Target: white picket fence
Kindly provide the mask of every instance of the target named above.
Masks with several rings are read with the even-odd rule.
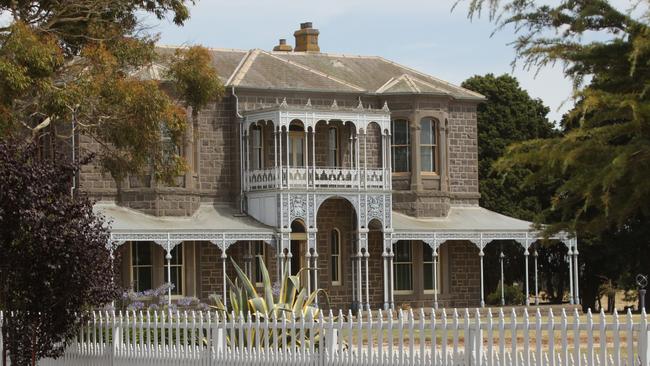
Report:
[[[327,314],[314,320],[294,320],[286,317],[270,320],[258,317],[231,314],[228,318],[215,312],[156,312],[122,313],[92,312],[62,358],[42,360],[40,365],[287,365],[407,365],[564,366],[649,365],[649,329],[646,315],[632,315],[578,314],[554,316],[551,310],[543,317],[539,310],[531,317],[527,311],[522,315],[484,310],[456,312],[418,310],[415,314],[411,311],[363,313],[353,317],[351,313]],[[0,313],[0,324],[10,313]]]

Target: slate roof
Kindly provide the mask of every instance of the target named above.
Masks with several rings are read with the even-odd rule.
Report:
[[[482,95],[452,84],[418,71],[377,56],[358,56],[308,52],[277,52],[254,49],[249,51],[232,49],[210,49],[215,67],[226,86],[251,89],[308,91],[386,95],[414,94],[445,95],[456,99],[471,100],[484,100]],[[171,54],[175,48],[162,46],[158,48],[161,54]]]

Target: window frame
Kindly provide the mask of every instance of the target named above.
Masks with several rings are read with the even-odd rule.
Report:
[[[435,286],[428,290],[425,286],[425,277],[427,274],[427,272],[432,276],[433,272],[434,254],[433,248],[432,251],[431,261],[426,261],[424,252],[425,248],[432,248],[427,244],[422,241],[422,248],[423,246],[422,255],[422,288],[424,294],[435,294]],[[441,266],[441,252],[439,247],[438,249],[438,257],[436,269],[436,277],[438,284],[437,293],[439,296],[442,292],[442,288],[441,273],[442,273]],[[425,271],[425,267],[427,264],[431,265],[432,269],[431,271]],[[432,285],[434,284],[432,277]]]
[[[412,168],[410,160],[411,160],[411,144],[410,127],[408,119],[399,118],[391,120],[391,173],[398,175],[405,175],[410,174]],[[406,170],[402,171],[396,171],[396,156],[395,152],[398,148],[406,150]],[[396,138],[395,127],[398,123],[404,123],[406,130],[406,144],[396,144],[395,139]]]
[[[395,249],[397,245],[405,245],[408,247],[409,257],[409,261],[397,261],[397,255],[394,256],[393,265],[393,272],[395,275],[395,279],[393,285],[394,294],[399,295],[407,295],[414,294],[414,280],[413,271],[414,267],[413,248],[413,242],[408,240],[400,240],[393,245],[393,249],[394,253],[397,253]],[[409,267],[410,277],[410,289],[406,289],[398,290],[396,287],[398,281],[396,280],[398,275],[397,265],[405,265]]]
[[[337,280],[335,281],[332,275],[333,273],[330,269],[330,280],[331,286],[342,286],[342,280],[341,241],[341,234],[339,228],[334,228],[330,231],[329,236],[330,262],[330,266],[334,266],[334,257],[336,257],[336,270]],[[334,237],[336,237],[336,242],[338,251],[335,255],[333,250],[334,246]],[[333,269],[333,267],[330,268]]]
[[[420,120],[420,151],[418,152],[420,155],[420,170],[422,174],[435,175],[439,174],[438,150],[439,146],[438,121],[432,117],[425,117]],[[425,170],[424,166],[423,151],[425,149],[431,149],[431,162],[432,166]],[[430,129],[429,131],[431,144],[423,144],[424,133],[425,129],[423,127],[423,122],[430,122]]]
[[[263,127],[257,124],[252,124],[250,130],[250,134],[249,138],[251,159],[250,162],[251,166],[249,167],[251,171],[258,170],[263,170],[265,166],[264,161],[264,132]],[[255,145],[254,137],[254,133],[259,133],[259,145]]]
[[[265,261],[266,255],[266,244],[262,241],[255,241],[253,245],[253,259],[254,267],[253,269],[254,283],[257,288],[263,286],[263,277],[260,266],[259,261]],[[257,250],[261,248],[261,252]]]
[[[186,294],[185,271],[186,256],[184,243],[179,243],[181,244],[176,245],[172,251],[179,250],[180,253],[181,263],[179,264],[171,262],[170,267],[174,268],[179,268],[180,272],[181,291],[175,293],[178,289],[175,287],[172,291],[172,298],[177,297],[182,297]],[[163,277],[162,275],[163,284],[167,283],[166,279],[168,266],[167,259],[163,257]]]
[[[335,126],[328,126],[327,133],[327,139],[328,143],[327,148],[327,156],[328,166],[333,168],[340,167],[340,144],[339,129]],[[333,135],[335,139],[334,146],[332,150],[331,139]],[[333,159],[334,163],[331,162],[332,157],[332,153],[334,154]],[[335,131],[332,136],[331,131]]]
[[[130,241],[129,244],[130,266],[130,278],[131,288],[136,292],[141,292],[155,288],[154,285],[154,258],[153,243],[146,241]],[[150,282],[151,288],[147,289],[140,289],[136,284],[136,277],[140,277],[136,275],[136,270],[140,268],[147,268],[148,266],[150,273],[151,284]],[[136,258],[133,254],[137,253],[137,247],[140,245],[149,245],[149,264],[145,265],[139,264],[135,264]]]

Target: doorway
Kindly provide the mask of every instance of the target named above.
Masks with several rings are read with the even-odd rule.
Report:
[[[292,257],[291,258],[291,275],[298,275],[301,268],[306,268],[305,258],[307,247],[307,236],[304,224],[300,221],[296,219],[291,226],[290,241]],[[300,276],[304,278],[306,276]]]

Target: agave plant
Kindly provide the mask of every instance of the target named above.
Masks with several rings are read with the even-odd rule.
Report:
[[[290,275],[289,263],[286,264],[283,273],[285,274],[281,280],[279,292],[275,296],[272,282],[267,269],[263,261],[259,260],[263,286],[261,295],[257,290],[253,283],[235,261],[231,259],[237,274],[237,278],[234,283],[230,278],[226,278],[230,288],[229,293],[229,308],[216,296],[210,296],[216,305],[211,307],[221,312],[223,316],[230,320],[236,321],[242,317],[261,322],[286,319],[291,322],[318,322],[321,310],[314,304],[318,295],[322,292],[326,301],[329,301],[326,292],[321,289],[308,293],[306,288],[301,285],[300,277],[304,269],[300,270],[297,275]],[[289,339],[286,343],[278,340],[277,345],[294,343],[298,345],[305,341],[308,347],[311,338],[314,342],[314,346],[318,346],[320,334],[311,334],[307,331],[303,335],[304,339]],[[296,331],[289,334],[282,334],[272,331],[269,338],[299,336]],[[247,333],[244,338],[244,342],[257,339],[256,335]],[[228,343],[237,344],[238,340],[228,338]],[[245,332],[255,332],[255,329],[249,329]]]

